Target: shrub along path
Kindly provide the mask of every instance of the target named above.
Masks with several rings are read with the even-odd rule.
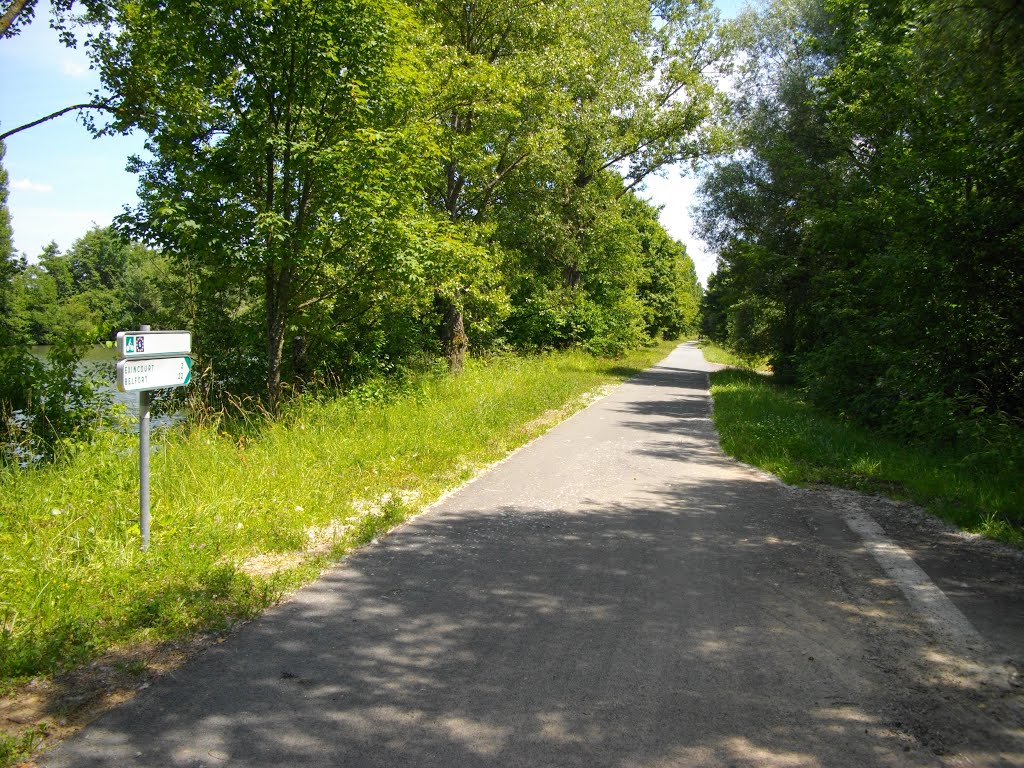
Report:
[[[845,523],[851,517],[870,522],[871,508],[862,497],[793,489],[722,454],[711,422],[706,363],[689,344],[391,534],[352,555],[320,579],[60,746],[41,761],[43,766],[262,765],[458,766],[801,765],[857,766],[934,765],[949,760],[989,766],[1022,755],[1020,702],[1007,668],[992,657],[1007,648],[982,625],[972,640],[939,620],[909,603],[902,582],[874,560],[864,539]]]

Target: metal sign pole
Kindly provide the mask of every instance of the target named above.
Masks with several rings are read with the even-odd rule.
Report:
[[[144,324],[135,332],[122,331],[117,333],[116,340],[118,350],[117,375],[117,387],[120,392],[139,391],[139,429],[140,517],[141,551],[146,551],[150,544],[150,437],[152,402],[152,392],[157,389],[183,386],[190,384],[193,363],[190,356],[192,344],[190,331],[150,331],[150,326]]]
[[[139,393],[140,476],[140,517],[141,548],[144,552],[149,548],[150,540],[150,430],[151,400],[150,391],[144,390]],[[150,325],[139,325],[140,332],[150,331]]]

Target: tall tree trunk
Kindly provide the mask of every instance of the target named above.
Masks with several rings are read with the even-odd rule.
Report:
[[[282,356],[284,344],[284,324],[277,322],[273,323],[268,320],[268,363],[267,380],[268,404],[271,411],[276,413],[281,395],[281,378]]]
[[[288,294],[290,282],[287,269],[283,268],[279,271],[269,264],[265,273],[266,304],[267,352],[267,386],[268,406],[273,413],[277,411],[281,395],[281,373],[287,321]]]
[[[797,309],[790,304],[786,304],[779,335],[777,353],[772,356],[773,380],[781,384],[790,385],[795,384],[798,380],[798,374],[796,348],[797,340]]]
[[[450,372],[458,374],[463,370],[469,345],[468,338],[465,333],[463,312],[458,297],[451,299],[439,296],[437,300],[442,316],[439,332],[443,353],[448,361]],[[454,223],[459,221],[458,203],[466,180],[458,173],[458,165],[454,160],[446,164],[447,188],[445,207],[450,220]],[[452,126],[458,134],[468,132],[469,121],[462,122],[458,115],[453,115]]]
[[[442,318],[440,329],[440,336],[442,343],[442,350],[449,363],[449,368],[452,373],[458,373],[463,370],[469,345],[468,338],[465,333],[463,312],[461,307],[454,301],[449,299],[441,299]]]

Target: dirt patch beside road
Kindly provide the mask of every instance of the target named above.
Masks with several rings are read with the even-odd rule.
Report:
[[[906,621],[906,602],[915,590],[924,591],[929,584],[898,585],[895,578],[870,578],[863,571],[863,551],[825,547],[842,592],[858,615],[855,620],[871,643],[860,663],[870,664],[892,683],[886,692],[893,715],[890,728],[911,738],[944,765],[1024,765],[1024,691],[1021,671],[1024,663],[1024,553],[1012,547],[955,529],[919,507],[880,496],[823,486],[810,489],[793,489],[807,523],[817,537],[828,538],[828,528],[859,514],[878,524],[893,550],[905,552],[952,604],[951,626],[943,626],[940,612],[928,616],[918,612],[919,621]],[[864,549],[871,551],[872,543],[865,540]]]

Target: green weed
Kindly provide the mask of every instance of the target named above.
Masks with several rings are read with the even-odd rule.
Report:
[[[10,765],[27,758],[42,745],[48,735],[49,729],[46,724],[39,724],[24,729],[16,735],[0,733],[0,766]]]

